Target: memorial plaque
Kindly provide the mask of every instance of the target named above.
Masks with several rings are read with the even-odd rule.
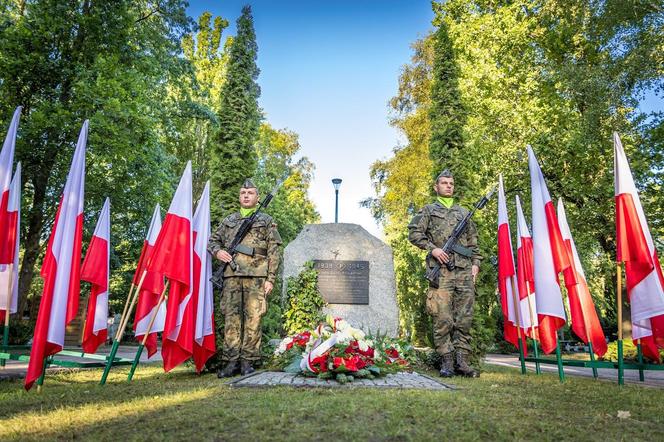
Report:
[[[324,260],[314,260],[314,269],[318,271],[318,288],[324,300],[329,304],[354,304],[369,305],[369,261]]]

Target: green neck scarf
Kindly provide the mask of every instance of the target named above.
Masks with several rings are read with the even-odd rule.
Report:
[[[240,211],[240,213],[242,218],[246,218],[252,215],[257,209],[257,207],[249,208],[242,208],[241,206]]]
[[[452,197],[444,197],[438,196],[437,199],[438,202],[445,207],[448,208],[448,209],[452,207],[454,203],[454,198]]]

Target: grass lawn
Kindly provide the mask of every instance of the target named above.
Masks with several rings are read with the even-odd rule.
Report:
[[[532,440],[664,440],[664,390],[630,385],[619,387],[614,383],[569,377],[563,385],[551,374],[521,376],[517,370],[487,366],[480,379],[452,379],[458,390],[446,391],[351,389],[297,389],[285,387],[262,389],[229,387],[210,374],[198,376],[185,367],[165,375],[159,366],[143,366],[138,370],[132,383],[125,382],[127,369],[114,369],[105,387],[97,385],[101,374],[98,370],[58,374],[47,377],[41,393],[23,391],[21,381],[0,381],[0,428],[4,439],[84,439],[120,441],[177,439],[204,440],[247,440],[255,442],[266,440]]]

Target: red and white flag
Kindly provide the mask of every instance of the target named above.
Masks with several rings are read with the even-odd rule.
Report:
[[[161,303],[155,319],[150,330],[148,331],[149,323],[155,311],[161,294],[164,289],[164,274],[146,271],[146,265],[152,255],[157,238],[161,229],[161,215],[159,203],[154,210],[150,225],[143,246],[134,277],[133,283],[137,288],[143,278],[138,298],[133,329],[134,329],[136,341],[142,342],[145,333],[150,332],[144,346],[148,349],[148,357],[152,357],[157,351],[157,333],[163,331],[166,312],[166,303]],[[145,270],[145,277],[142,276]]]
[[[543,351],[547,354],[553,352],[556,348],[557,343],[556,332],[567,322],[558,278],[559,273],[563,273],[567,287],[576,284],[573,269],[565,247],[557,220],[555,208],[552,202],[542,173],[532,148],[528,145],[529,166],[531,181],[532,215],[534,274],[539,324],[539,335]]]
[[[519,349],[518,337],[519,335],[517,327],[523,327],[517,320],[516,308],[514,300],[519,298],[518,293],[514,293],[513,288],[516,289],[517,283],[516,276],[506,203],[503,184],[502,173],[499,177],[498,202],[498,286],[500,295],[503,317],[504,335],[504,339]],[[524,351],[527,345],[523,345]]]
[[[7,209],[8,216],[7,218],[8,222],[5,226],[8,230],[9,246],[13,248],[14,252],[11,265],[4,264],[0,264],[0,322],[4,323],[8,301],[9,299],[9,314],[16,313],[17,309],[18,292],[19,248],[20,220],[21,192],[21,163],[18,162],[14,176],[11,182],[9,198]]]
[[[194,310],[191,302],[193,287],[193,262],[192,255],[193,251],[192,230],[192,181],[191,162],[188,162],[170,206],[155,244],[152,257],[147,264],[147,270],[163,274],[169,280],[170,286],[164,330],[162,337],[162,356],[164,363],[164,370],[168,371],[190,358],[193,353],[194,331]]]
[[[14,256],[14,246],[11,239],[13,231],[11,228],[11,222],[8,207],[9,201],[10,185],[12,178],[13,163],[17,133],[22,107],[20,106],[15,109],[0,155],[0,264],[8,264],[12,263]]]
[[[44,358],[61,351],[64,345],[65,326],[77,316],[79,305],[81,255],[83,224],[84,186],[85,176],[85,155],[89,122],[86,119],[81,130],[61,200],[59,204],[43,262],[41,272],[44,283],[41,301],[34,333],[29,363],[25,381],[25,388],[29,390],[42,373]]]
[[[98,347],[106,341],[107,337],[109,278],[110,252],[110,199],[106,198],[84,260],[81,269],[81,279],[90,283],[91,288],[82,342],[82,348],[85,353],[95,353]]]
[[[658,348],[664,348],[664,278],[659,260],[626,156],[618,134],[614,132],[614,159],[617,247],[617,262],[625,262],[626,285],[631,309],[632,337],[635,343],[640,339],[644,355],[654,360],[660,360]]]
[[[210,184],[208,180],[205,186],[194,215],[193,223],[194,253],[193,257],[194,261],[193,266],[194,278],[193,304],[195,315],[195,326],[193,356],[197,372],[200,373],[204,367],[206,362],[216,351],[214,330],[213,297],[213,289],[210,279],[212,275],[212,265],[211,258],[207,250],[207,246],[211,233],[209,191]]]
[[[533,269],[533,245],[532,238],[527,225],[518,194],[516,200],[517,226],[517,275],[521,318],[527,335],[533,339],[537,339],[537,336],[533,334],[533,327],[537,328],[539,324],[537,316],[537,309]]]
[[[571,321],[571,327],[575,334],[585,343],[591,342],[594,352],[601,357],[607,352],[607,344],[587,283],[586,279],[567,220],[565,210],[561,198],[559,198],[557,207],[558,211],[558,218],[562,236],[568,251],[569,256],[573,257],[573,264],[578,283],[574,286],[568,288],[568,293]]]

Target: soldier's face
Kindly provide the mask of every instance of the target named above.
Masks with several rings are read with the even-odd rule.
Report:
[[[436,183],[433,187],[435,192],[440,196],[445,197],[452,197],[454,192],[454,179],[451,177],[440,177]]]
[[[258,194],[257,189],[253,188],[241,188],[240,191],[239,200],[241,207],[246,209],[248,208],[252,208],[256,206],[258,201]]]

